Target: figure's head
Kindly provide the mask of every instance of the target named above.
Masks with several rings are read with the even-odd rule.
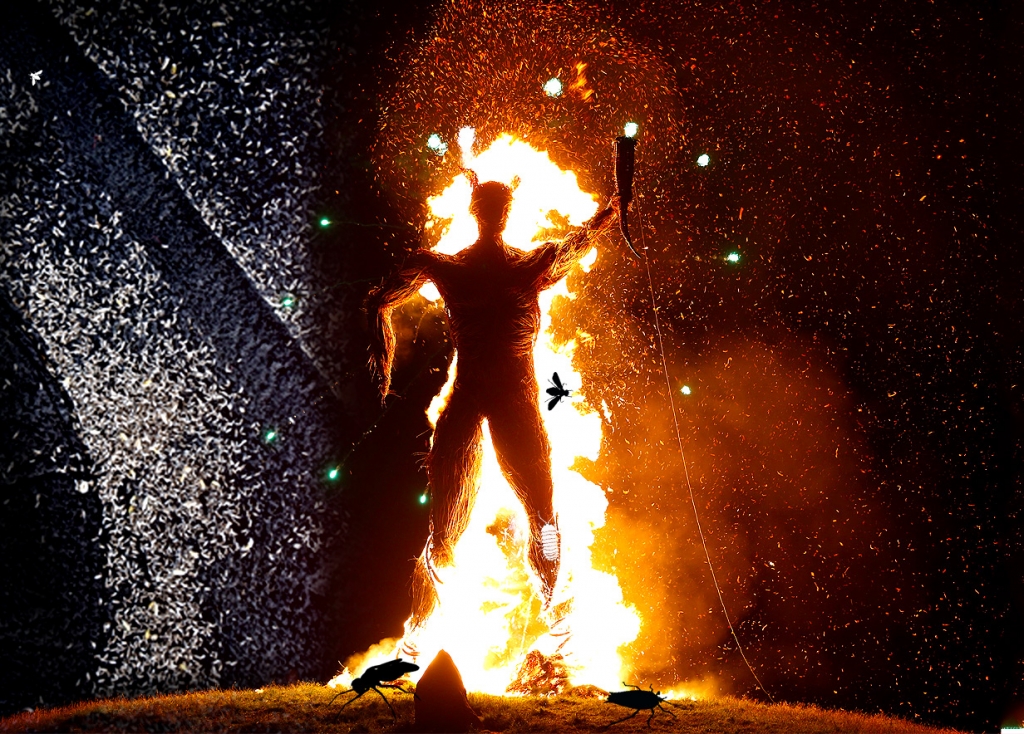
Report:
[[[512,199],[512,189],[504,184],[494,181],[490,181],[474,186],[470,207],[470,212],[477,220],[480,229],[501,232],[505,226]]]

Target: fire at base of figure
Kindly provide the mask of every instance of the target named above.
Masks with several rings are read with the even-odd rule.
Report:
[[[507,688],[507,692],[513,694],[542,696],[562,694],[571,687],[569,670],[562,655],[557,653],[547,656],[533,649],[527,655],[517,673],[516,678]]]
[[[408,693],[400,686],[393,683],[388,683],[384,681],[394,681],[409,673],[419,669],[418,665],[399,658],[379,665],[371,666],[359,677],[352,681],[352,689],[340,692],[334,696],[328,704],[329,705],[341,695],[352,692],[358,692],[357,696],[346,702],[339,711],[343,709],[371,689],[378,693],[387,705],[396,721],[397,715],[390,703],[378,687],[396,689]]]
[[[650,710],[651,714],[646,722],[649,729],[655,713],[655,708],[664,711],[674,718],[678,718],[669,710],[661,707],[661,702],[666,702],[671,705],[678,706],[654,691],[652,685],[647,692],[635,685],[623,683],[634,690],[609,693],[606,702],[634,709],[632,714],[607,724],[604,728],[605,731],[612,726],[632,718],[638,714],[640,710]]]

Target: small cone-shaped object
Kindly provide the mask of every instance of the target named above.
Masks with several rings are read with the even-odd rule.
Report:
[[[427,668],[416,686],[415,715],[417,732],[469,732],[472,727],[480,727],[481,720],[469,705],[464,684],[460,674],[449,654],[442,649]]]

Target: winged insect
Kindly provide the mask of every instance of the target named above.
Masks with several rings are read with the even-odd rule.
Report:
[[[339,710],[343,709],[371,689],[377,692],[387,705],[396,721],[397,715],[390,703],[378,688],[391,688],[406,692],[401,686],[388,682],[397,680],[407,673],[420,669],[418,665],[399,658],[379,665],[369,667],[358,677],[352,681],[352,689],[340,692],[334,696],[328,704],[332,703],[337,697],[346,693],[357,692],[357,696],[347,701]]]
[[[552,410],[555,406],[563,398],[569,398],[571,391],[564,387],[557,373],[555,371],[551,380],[553,387],[548,388],[546,391],[548,395],[553,396],[548,403],[548,411]]]

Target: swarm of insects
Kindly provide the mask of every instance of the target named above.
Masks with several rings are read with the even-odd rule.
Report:
[[[552,410],[559,402],[563,397],[568,398],[572,392],[564,387],[557,373],[555,371],[551,381],[553,385],[546,390],[547,394],[553,396],[548,403],[548,411]]]
[[[386,703],[396,721],[397,715],[390,703],[379,689],[379,687],[396,689],[408,693],[401,686],[384,681],[393,681],[408,673],[419,669],[418,665],[398,658],[379,665],[369,667],[357,678],[352,681],[352,689],[340,692],[333,697],[328,705],[334,701],[338,696],[351,692],[358,692],[357,696],[346,702],[341,708],[341,710],[371,689],[377,692]]]
[[[647,692],[635,685],[622,683],[635,690],[615,692],[609,693],[606,702],[634,709],[632,714],[607,724],[604,729],[632,718],[641,710],[650,710],[651,713],[647,721],[647,727],[650,728],[651,722],[655,714],[655,708],[670,714],[673,718],[678,718],[669,710],[661,707],[661,703],[665,702],[676,705],[658,693],[654,692],[652,685]]]

